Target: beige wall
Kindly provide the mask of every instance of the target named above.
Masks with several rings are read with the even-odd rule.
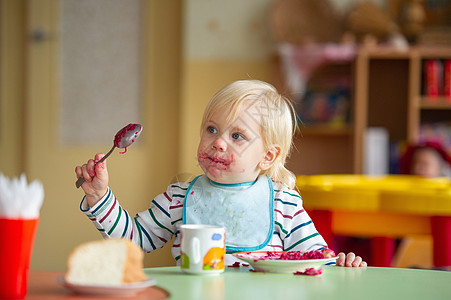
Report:
[[[219,1],[209,1],[185,0],[183,7],[183,29],[182,92],[180,134],[180,144],[184,148],[179,152],[180,168],[181,172],[197,174],[200,170],[197,165],[196,152],[200,131],[200,124],[204,108],[215,92],[232,81],[242,79],[251,79],[270,80],[271,58],[274,54],[274,44],[270,36],[267,24],[267,16],[272,0],[255,0],[243,1],[239,0]]]
[[[112,144],[68,146],[61,145],[58,138],[59,129],[60,93],[58,66],[59,48],[57,37],[39,42],[31,42],[28,38],[33,28],[42,28],[53,36],[57,36],[59,5],[57,0],[17,1],[1,0],[1,11],[2,15],[1,98],[0,172],[11,177],[25,172],[29,180],[37,179],[43,183],[45,192],[44,204],[41,209],[31,265],[35,269],[65,271],[67,256],[74,247],[85,241],[102,238],[91,223],[78,209],[83,193],[75,188],[75,165],[83,163],[97,152],[106,152]],[[163,191],[178,169],[178,120],[179,94],[180,89],[181,9],[181,1],[143,1],[145,17],[142,62],[143,82],[141,114],[145,130],[139,142],[124,155],[115,152],[108,161],[110,184],[126,209],[132,214],[146,209],[153,196]],[[145,266],[155,266],[175,264],[167,248],[145,256]],[[112,131],[111,142],[115,132],[119,129],[115,127]]]
[[[12,177],[25,173],[30,180],[38,179],[44,184],[45,197],[35,243],[31,266],[35,269],[64,271],[67,257],[72,249],[82,242],[100,238],[99,234],[78,208],[83,192],[74,188],[74,166],[85,161],[97,152],[107,151],[111,145],[81,146],[68,147],[60,144],[58,138],[60,99],[58,64],[58,39],[49,40],[42,43],[29,43],[28,34],[34,27],[41,26],[50,30],[58,28],[59,1],[52,0],[30,1],[15,1],[1,0],[2,21],[1,82],[1,99],[0,172]],[[123,156],[113,155],[108,161],[110,184],[124,207],[132,214],[147,208],[153,196],[163,191],[174,176],[181,173],[198,173],[195,156],[199,133],[199,126],[203,108],[214,92],[232,80],[247,78],[267,80],[270,76],[268,60],[264,57],[245,59],[241,57],[191,57],[182,50],[184,9],[181,1],[156,1],[146,1],[146,29],[143,62],[143,122],[144,128],[142,142]],[[146,266],[174,265],[168,247],[147,255],[145,261]]]
[[[0,3],[0,10],[2,14],[0,18],[0,43],[1,47],[0,54],[0,148],[0,171],[9,176],[18,176],[23,169],[23,153],[24,141],[22,133],[24,126],[23,112],[24,100],[24,73],[25,43],[23,34],[25,26],[24,19],[25,8],[24,1],[8,1],[2,0]]]
[[[259,0],[247,1],[149,0],[145,2],[145,32],[142,62],[143,72],[143,122],[144,128],[142,141],[123,156],[114,156],[109,159],[110,182],[124,207],[132,214],[147,208],[153,196],[163,191],[174,176],[181,173],[199,174],[195,156],[199,135],[199,126],[204,106],[217,90],[233,80],[249,78],[272,81],[273,71],[272,59],[274,51],[265,20],[271,0]],[[58,143],[59,110],[58,39],[49,40],[39,44],[29,42],[29,33],[37,26],[50,30],[58,28],[59,0],[0,0],[1,26],[0,172],[12,177],[25,172],[30,180],[37,179],[44,183],[45,195],[31,266],[35,269],[64,271],[67,257],[72,249],[81,242],[101,238],[87,218],[79,211],[78,206],[83,194],[74,188],[74,167],[92,157],[96,152],[107,151],[111,145],[66,147]],[[146,256],[145,266],[157,266],[175,264],[169,253],[169,247]]]

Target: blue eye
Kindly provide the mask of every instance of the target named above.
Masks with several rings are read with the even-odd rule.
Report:
[[[207,129],[208,132],[211,133],[217,133],[217,129],[211,126],[208,126]]]
[[[233,139],[238,140],[244,139],[244,138],[241,134],[237,133],[233,133],[232,136]]]

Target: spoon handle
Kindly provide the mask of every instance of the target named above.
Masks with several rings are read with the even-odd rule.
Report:
[[[99,160],[99,161],[95,163],[95,165],[104,161],[107,157],[111,155],[115,148],[115,145],[113,145],[113,146],[106,155]],[[80,187],[84,182],[85,181],[84,177],[79,177],[77,181],[76,182],[76,188],[80,188]]]
[[[113,145],[113,146],[105,156],[101,158],[98,162],[95,163],[97,164],[102,162],[109,156],[111,155],[115,148],[115,145]]]

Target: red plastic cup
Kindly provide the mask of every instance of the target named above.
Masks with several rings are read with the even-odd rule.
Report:
[[[0,288],[0,299],[21,299],[25,298],[27,291],[27,281],[30,261],[35,234],[39,219],[8,219],[0,218]]]

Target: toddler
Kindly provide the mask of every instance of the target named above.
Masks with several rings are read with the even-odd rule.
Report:
[[[434,142],[425,142],[414,145],[409,145],[401,158],[400,169],[401,174],[408,174],[421,176],[426,178],[443,177],[451,177],[451,157],[442,146],[441,144]]]
[[[122,208],[108,185],[107,161],[94,165],[104,154],[99,154],[82,166],[77,166],[75,170],[77,177],[84,177],[85,181],[81,186],[86,194],[79,207],[92,221],[105,238],[120,237],[129,239],[141,246],[147,252],[160,248],[173,238],[172,255],[178,262],[180,258],[180,233],[176,226],[180,224],[209,224],[225,226],[227,235],[226,244],[227,254],[239,251],[292,251],[321,249],[327,246],[302,205],[302,199],[295,189],[295,175],[285,168],[285,162],[290,151],[294,132],[297,127],[295,114],[291,103],[277,92],[271,84],[255,80],[243,80],[231,83],[215,94],[206,107],[201,126],[201,138],[197,153],[198,162],[204,173],[191,181],[171,184],[166,191],[153,199],[148,210],[139,213],[133,218]],[[346,255],[340,252],[336,263],[340,266],[366,266],[366,262],[352,252]],[[230,257],[226,254],[226,263]]]

